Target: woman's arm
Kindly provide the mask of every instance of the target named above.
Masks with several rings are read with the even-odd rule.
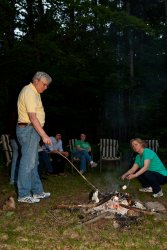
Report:
[[[76,148],[78,151],[84,150],[79,146],[81,145],[77,145]]]
[[[121,176],[121,180],[122,178],[123,180],[129,176],[129,175],[133,175],[137,170],[139,168],[138,164],[134,163],[131,169],[130,169],[125,173]]]
[[[135,173],[128,175],[127,178],[128,179],[130,180],[136,178],[141,175],[148,170],[150,162],[150,160],[148,159],[144,161],[144,165],[140,170]]]

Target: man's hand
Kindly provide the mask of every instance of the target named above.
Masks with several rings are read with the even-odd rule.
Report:
[[[42,139],[44,143],[44,144],[51,145],[52,145],[52,143],[50,137],[46,135],[47,136],[42,137]]]
[[[69,155],[69,152],[65,151],[61,153],[66,157],[70,156]]]
[[[55,149],[53,150],[49,153],[55,154],[64,155],[66,157],[70,156],[69,155],[69,153],[65,151],[60,151]]]

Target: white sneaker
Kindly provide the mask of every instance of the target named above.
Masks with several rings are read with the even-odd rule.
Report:
[[[163,196],[163,193],[161,189],[158,193],[154,194],[153,195],[154,198],[161,197]]]
[[[27,197],[18,198],[18,202],[29,203],[36,203],[40,201],[40,199],[37,199],[31,196],[27,196]]]
[[[50,197],[51,193],[47,192],[49,193],[42,192],[41,194],[35,194],[34,193],[33,198],[37,199],[41,199]]]
[[[93,168],[97,167],[97,163],[93,162],[91,165],[92,169]]]
[[[153,192],[152,187],[145,187],[147,188],[142,188],[138,190],[141,192],[149,192],[147,193]]]

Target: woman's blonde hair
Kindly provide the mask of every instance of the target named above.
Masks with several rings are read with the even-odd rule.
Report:
[[[139,138],[135,138],[130,140],[130,144],[132,147],[132,143],[135,141],[136,141],[143,146],[143,148],[147,147],[147,142]]]

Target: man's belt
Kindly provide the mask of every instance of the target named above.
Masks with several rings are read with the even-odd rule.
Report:
[[[17,124],[21,127],[32,126],[32,123],[19,123]]]

